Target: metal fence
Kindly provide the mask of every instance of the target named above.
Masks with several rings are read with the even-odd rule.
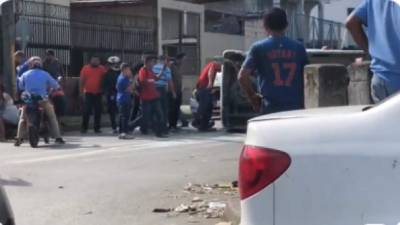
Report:
[[[290,26],[288,30],[288,35],[293,38],[301,40],[305,43],[306,47],[311,48],[319,48],[326,47],[330,49],[338,49],[342,47],[343,40],[344,36],[344,32],[345,28],[343,24],[338,22],[322,19],[315,17],[296,14],[290,18]]]
[[[146,52],[157,52],[156,20],[154,19],[136,16],[126,16],[93,11],[88,7],[70,7],[31,1],[20,1],[17,5],[17,25],[17,33],[23,33],[23,37],[19,38],[22,43],[25,39],[24,35],[29,37],[26,44],[21,46],[26,46],[26,51],[28,55],[44,55],[45,49],[50,48],[54,49],[61,63],[66,67],[66,71],[71,71],[74,76],[90,55],[95,54],[106,57],[112,54],[121,56],[125,61],[134,63],[139,60],[142,54]]]

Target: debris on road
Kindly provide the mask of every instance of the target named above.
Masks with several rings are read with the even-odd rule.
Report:
[[[184,188],[185,192],[187,192],[197,194],[210,194],[216,192],[221,192],[225,194],[234,194],[238,192],[238,185],[237,181],[235,181],[231,183],[223,183],[211,185],[205,184],[198,184],[188,183]]]
[[[198,202],[202,202],[203,200],[199,197],[194,197],[192,200],[192,202],[195,202],[193,203]]]
[[[214,225],[232,225],[232,223],[230,222],[220,222],[218,223]]]
[[[189,210],[189,206],[182,204],[181,205],[175,208],[175,212],[184,213],[184,212],[188,212]]]
[[[201,218],[206,219],[218,219],[223,217],[227,206],[226,201],[236,195],[238,195],[237,181],[228,183],[220,183],[212,185],[207,184],[203,184],[189,183],[183,187],[185,193],[182,197],[186,200],[178,204],[175,208],[157,208],[152,211],[155,213],[167,213],[167,217],[176,217],[182,215],[188,215],[192,219],[193,223],[196,223],[197,219]],[[221,223],[220,225],[231,225],[231,223]]]
[[[153,213],[167,213],[172,211],[172,209],[168,208],[155,208],[154,210],[153,208]]]

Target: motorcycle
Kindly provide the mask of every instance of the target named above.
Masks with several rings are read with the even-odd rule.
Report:
[[[28,138],[31,148],[37,148],[41,137],[43,138],[45,143],[48,144],[50,136],[49,130],[49,126],[47,118],[43,108],[42,108],[40,103],[45,100],[40,96],[36,95],[32,95],[28,93],[23,93],[22,98],[25,103],[25,109],[26,113]]]

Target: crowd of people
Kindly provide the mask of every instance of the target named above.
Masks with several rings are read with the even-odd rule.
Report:
[[[142,61],[132,67],[128,64],[121,62],[120,58],[116,56],[109,57],[106,66],[100,65],[100,58],[95,56],[91,57],[90,63],[82,68],[80,76],[81,81],[80,86],[84,101],[84,108],[81,131],[83,134],[87,133],[90,117],[93,112],[94,118],[94,133],[101,133],[101,124],[102,100],[105,95],[107,102],[107,107],[113,133],[118,134],[120,139],[133,139],[132,132],[139,127],[141,132],[146,135],[152,131],[158,138],[167,137],[170,132],[179,132],[178,122],[180,119],[183,127],[188,126],[188,122],[183,118],[181,113],[183,82],[182,77],[181,66],[186,54],[180,53],[173,58],[163,55],[158,57],[151,55],[145,56]],[[199,118],[199,121],[207,120],[206,125],[203,122],[196,126],[200,131],[210,131],[212,127],[211,122],[211,115],[213,104],[211,99],[211,91],[208,98],[203,101],[202,89],[210,90],[213,85],[208,84],[214,82],[216,74],[221,69],[216,62],[212,62],[204,70],[198,82],[198,93],[201,108],[206,108],[205,112],[198,114],[207,116]],[[119,115],[118,124],[115,116]]]
[[[102,123],[103,101],[105,100],[113,134],[118,135],[118,139],[134,139],[133,133],[138,127],[143,135],[152,133],[159,138],[167,138],[170,132],[179,132],[182,127],[187,127],[189,123],[182,115],[181,110],[183,91],[183,80],[181,66],[186,55],[182,52],[173,57],[148,55],[143,57],[142,61],[133,66],[124,62],[117,56],[108,57],[106,65],[101,65],[101,58],[97,56],[92,56],[88,64],[83,66],[80,73],[80,92],[83,103],[81,133],[86,134],[89,129],[90,119],[93,115],[93,129],[96,134],[102,133],[101,127]],[[0,99],[0,141],[5,139],[5,123],[13,123],[18,126],[17,131],[15,145],[19,146],[23,143],[27,128],[27,114],[24,106],[26,103],[23,96],[39,96],[40,104],[46,114],[51,130],[51,136],[55,138],[55,142],[59,144],[65,143],[61,135],[60,128],[64,126],[63,119],[66,109],[67,100],[62,87],[65,76],[62,65],[55,56],[54,50],[48,49],[43,61],[40,57],[35,56],[28,59],[23,51],[18,51],[13,55],[16,64],[17,86],[17,92],[15,102],[0,86],[0,90],[3,94]],[[193,125],[201,131],[212,131],[211,115],[213,106],[211,91],[217,73],[221,68],[221,63],[214,61],[205,67],[200,76],[197,86],[197,94],[199,101],[199,112],[194,120]],[[7,118],[11,107],[12,105],[14,118]],[[181,127],[177,126],[180,120]]]

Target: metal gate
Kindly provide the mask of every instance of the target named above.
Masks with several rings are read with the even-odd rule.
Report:
[[[104,58],[113,55],[117,55],[127,62],[134,63],[138,61],[143,53],[153,53],[157,52],[156,19],[134,16],[129,16],[99,12],[93,11],[86,7],[78,7],[74,8],[46,3],[30,1],[21,1],[17,3],[17,34],[23,34],[17,40],[22,49],[25,45],[25,49],[28,55],[36,55],[43,56],[46,49],[50,48],[54,49],[60,61],[64,66],[69,75],[78,75],[80,68],[86,61],[90,55],[96,54]]]

